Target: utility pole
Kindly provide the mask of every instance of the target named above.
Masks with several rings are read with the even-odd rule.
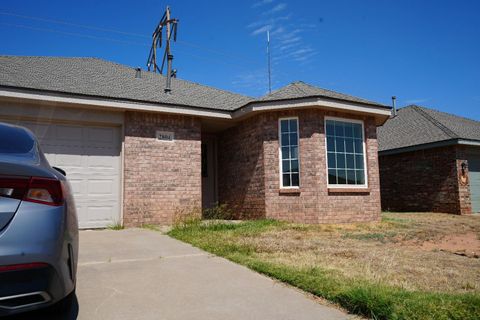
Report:
[[[167,60],[167,66],[166,83],[165,92],[167,93],[171,91],[171,77],[176,75],[176,73],[174,70],[172,74],[172,67],[173,55],[171,52],[171,48],[170,41],[173,34],[173,40],[176,41],[178,19],[171,18],[170,8],[167,6],[166,10],[152,35],[152,44],[149,55],[147,63],[148,71],[151,71],[152,68],[154,73],[158,72],[163,75],[163,69],[165,64],[165,60]],[[166,27],[165,50],[162,61],[161,67],[158,66],[157,61],[157,47],[162,47],[163,33],[163,28]]]
[[[267,30],[267,52],[268,70],[268,83],[269,93],[271,93],[271,62],[270,45],[270,37],[269,30]]]

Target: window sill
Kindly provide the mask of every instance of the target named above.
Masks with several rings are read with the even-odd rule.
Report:
[[[300,188],[280,188],[279,190],[279,194],[300,194],[301,192]]]
[[[369,194],[370,192],[370,188],[328,188],[328,193],[348,193],[365,194]]]

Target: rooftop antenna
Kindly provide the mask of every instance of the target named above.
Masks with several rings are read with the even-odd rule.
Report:
[[[395,117],[397,115],[396,104],[396,96],[392,96],[392,117]]]
[[[178,19],[171,18],[170,8],[167,6],[166,10],[152,35],[152,44],[147,63],[148,71],[158,72],[162,75],[166,59],[167,61],[167,66],[166,83],[165,92],[167,93],[171,91],[172,63],[173,59],[173,55],[171,52],[171,48],[170,41],[173,34],[173,41],[176,42],[177,32],[177,25],[179,21]],[[166,30],[165,50],[162,61],[160,68],[157,63],[157,48],[162,47],[163,33],[164,26]],[[175,71],[175,77],[176,75],[176,69]]]
[[[268,83],[269,93],[271,93],[271,62],[270,45],[270,34],[268,29],[267,31],[267,48],[268,74]]]

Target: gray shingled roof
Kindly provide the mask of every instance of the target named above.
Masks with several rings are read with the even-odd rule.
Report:
[[[379,151],[385,151],[444,141],[461,139],[468,140],[476,140],[480,141],[480,122],[446,113],[414,105],[399,109],[396,117],[391,118],[382,126],[377,128],[377,132],[379,145]]]
[[[189,106],[219,110],[230,111],[238,109],[250,103],[280,100],[286,100],[313,97],[323,97],[345,101],[355,102],[377,107],[383,105],[370,101],[324,89],[312,86],[302,82],[295,82],[256,100],[250,97],[179,79],[172,79],[172,90],[170,94],[164,93],[165,77],[159,74],[143,71],[140,79],[135,77],[136,69],[131,67],[96,58],[33,57],[29,56],[0,56],[0,86],[12,87],[102,97],[117,100],[126,100],[140,102],[158,103]]]
[[[77,94],[143,102],[174,104],[221,110],[234,110],[253,100],[253,98],[178,79],[172,79],[172,91],[169,95],[164,92],[165,78],[159,74],[143,71],[141,79],[135,78],[136,69],[134,68],[95,58],[28,57],[24,56],[0,56],[0,85]]]
[[[352,96],[321,88],[305,83],[301,81],[297,81],[292,83],[277,90],[276,90],[258,100],[262,101],[285,100],[293,99],[313,97],[323,97],[341,100],[346,101],[355,102],[372,105],[376,106],[385,107],[384,105],[375,102]]]

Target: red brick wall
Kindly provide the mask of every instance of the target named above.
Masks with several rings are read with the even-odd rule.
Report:
[[[346,114],[316,110],[305,110],[271,113],[265,116],[265,143],[264,147],[265,161],[266,217],[292,221],[310,223],[328,223],[366,221],[374,221],[380,219],[380,201],[377,151],[376,128],[373,118],[364,118]],[[348,192],[336,193],[330,193],[327,186],[326,159],[324,124],[325,115],[346,118],[364,120],[366,141],[368,181],[369,191],[361,193]],[[279,172],[279,160],[278,121],[279,117],[289,117],[294,116],[299,117],[300,141],[300,193],[282,193],[280,189]]]
[[[263,149],[262,120],[260,116],[255,116],[230,129],[223,132],[218,135],[218,191],[219,203],[228,204],[237,217],[235,218],[260,218],[265,216],[264,180],[263,153]]]
[[[459,178],[461,171],[461,164],[465,159],[465,155],[461,148],[453,146],[421,150],[391,155],[384,155],[379,157],[381,184],[381,195],[382,209],[393,211],[408,211],[441,212],[459,214],[471,213],[469,185],[460,185]]]
[[[265,217],[298,222],[313,223],[366,221],[378,220],[380,216],[380,201],[377,150],[376,129],[373,118],[364,118],[332,112],[327,113],[319,110],[302,110],[297,111],[265,113],[241,122],[237,126],[222,133],[219,140],[219,202],[232,204],[246,216]],[[364,120],[366,129],[367,163],[369,191],[361,193],[329,193],[327,186],[324,120],[325,115]],[[292,116],[299,116],[300,140],[300,193],[284,193],[280,191],[279,170],[278,118]]]
[[[132,112],[125,113],[124,169],[124,202],[123,221],[125,226],[138,226],[142,224],[171,224],[175,214],[181,210],[185,212],[201,205],[201,131],[200,120],[193,117]],[[174,132],[175,138],[174,142],[158,141],[156,137],[156,130]]]

